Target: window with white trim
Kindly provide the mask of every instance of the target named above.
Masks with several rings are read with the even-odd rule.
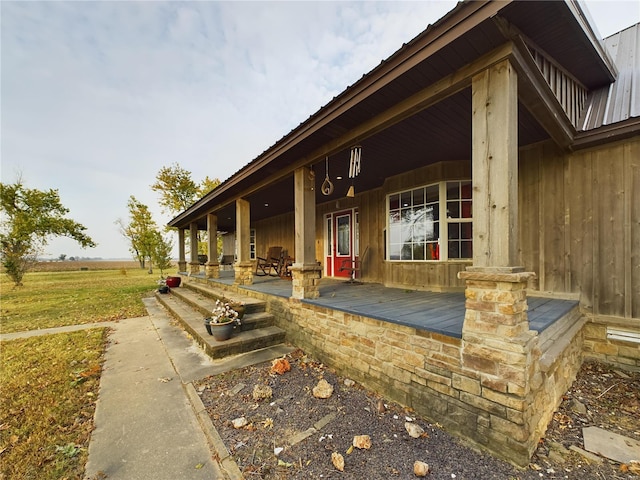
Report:
[[[418,261],[460,259],[472,259],[472,197],[471,180],[441,182],[388,195],[387,200],[387,259],[393,261]]]

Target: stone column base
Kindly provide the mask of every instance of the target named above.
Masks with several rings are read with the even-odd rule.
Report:
[[[200,270],[200,264],[197,262],[193,263],[191,263],[189,264],[190,268],[190,275],[195,275],[199,274]]]
[[[219,278],[220,274],[220,267],[218,263],[208,263],[205,268],[206,278],[212,278],[216,279]]]
[[[181,272],[187,272],[187,262],[185,261],[178,261],[178,271]]]
[[[539,439],[536,430],[540,413],[531,408],[535,395],[532,386],[540,357],[536,332],[530,330],[527,315],[526,285],[535,274],[516,268],[475,268],[458,273],[458,278],[466,281],[465,298],[466,310],[462,333],[461,372],[456,375],[455,383],[464,387],[460,398],[465,403],[484,410],[478,420],[474,439],[481,444],[483,439],[491,439],[490,449],[520,465],[527,465]]]
[[[234,264],[235,277],[234,285],[249,285],[253,284],[254,266],[252,262],[242,262]]]
[[[291,267],[292,277],[292,297],[298,299],[314,299],[320,297],[319,288],[319,281],[321,277],[322,267],[316,264],[310,265],[301,265],[295,264]]]

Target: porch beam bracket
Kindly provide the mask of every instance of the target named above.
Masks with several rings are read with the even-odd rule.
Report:
[[[519,99],[545,130],[560,147],[569,150],[575,138],[576,130],[553,91],[544,78],[522,38],[512,39],[514,46],[512,57],[512,63],[518,73],[519,87]]]

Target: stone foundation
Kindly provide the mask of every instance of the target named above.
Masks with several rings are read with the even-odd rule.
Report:
[[[618,330],[640,334],[640,324],[638,321],[620,318],[607,318],[605,319],[596,317],[590,319],[584,330],[584,352],[586,357],[615,365],[622,368],[634,371],[640,371],[640,344],[638,343],[616,339],[609,339],[607,333],[607,327]]]
[[[217,263],[208,263],[205,268],[206,278],[210,278],[215,279],[219,278],[220,274],[220,265]]]
[[[292,276],[292,297],[298,299],[314,299],[319,297],[319,291],[318,286],[321,276],[322,268],[318,265],[302,265],[302,266],[294,264],[291,268]]]
[[[279,327],[287,331],[287,342],[303,349],[310,355],[388,399],[412,408],[419,414],[441,424],[446,430],[499,457],[521,466],[526,466],[555,409],[575,377],[582,360],[582,323],[555,353],[539,351],[537,333],[529,330],[526,312],[526,274],[512,274],[495,278],[478,278],[476,273],[465,272],[467,307],[462,339],[309,304],[293,298],[288,299],[241,289],[241,293],[265,300]],[[539,362],[543,353],[545,362]]]
[[[190,263],[189,265],[190,269],[189,271],[191,275],[195,275],[199,274],[200,270],[200,264],[196,262],[197,263]]]
[[[234,283],[236,285],[249,285],[253,284],[254,266],[253,262],[241,262],[234,265],[235,278]]]

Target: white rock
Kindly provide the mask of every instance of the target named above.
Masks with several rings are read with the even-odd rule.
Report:
[[[415,423],[405,422],[405,428],[410,436],[413,438],[419,438],[424,433],[424,429]]]
[[[344,381],[344,385],[348,387],[351,387],[355,385],[355,381],[351,380],[353,379],[346,378]]]
[[[284,449],[285,448],[279,447],[275,447],[274,450],[274,455],[277,457]]]
[[[233,427],[236,429],[242,428],[246,426],[248,423],[247,419],[244,417],[240,417],[233,420],[232,421]]]

